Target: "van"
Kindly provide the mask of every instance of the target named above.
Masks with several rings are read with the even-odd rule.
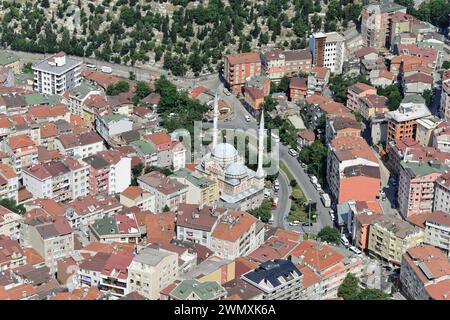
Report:
[[[112,73],[112,69],[111,67],[103,66],[102,65],[101,71],[104,73],[108,73],[108,74]]]
[[[344,246],[348,247],[350,244],[346,236],[344,235],[346,234],[342,234],[341,237],[341,241]]]
[[[279,143],[280,141],[280,140],[279,136],[274,133],[271,133],[271,136],[275,143]]]
[[[97,70],[96,66],[93,64],[88,63],[87,65],[86,63],[86,68],[90,69],[91,70]]]

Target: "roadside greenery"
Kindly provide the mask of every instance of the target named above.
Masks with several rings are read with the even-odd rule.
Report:
[[[270,220],[271,216],[272,205],[272,201],[266,199],[265,201],[264,199],[260,207],[252,210],[247,211],[249,212],[249,213],[257,218],[260,218],[262,222],[266,223]]]
[[[338,289],[338,297],[342,297],[345,300],[388,300],[391,296],[378,289],[370,289],[368,288],[362,289],[359,284],[359,280],[353,273],[348,273],[346,277]]]
[[[5,198],[0,200],[0,205],[16,213],[21,215],[25,214],[26,210],[24,206],[22,204],[18,205],[16,201],[11,199]]]
[[[371,85],[370,80],[366,77],[362,75],[355,76],[342,74],[338,74],[330,77],[330,90],[332,91],[335,101],[345,104],[347,100],[347,89],[358,82],[359,82]]]
[[[318,234],[318,238],[322,241],[325,241],[331,243],[339,243],[340,239],[340,234],[338,229],[329,226],[325,226],[327,227],[322,228]]]

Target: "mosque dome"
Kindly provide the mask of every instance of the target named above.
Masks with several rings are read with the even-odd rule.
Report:
[[[231,159],[237,156],[238,154],[237,150],[231,144],[227,143],[220,143],[216,145],[216,147],[212,150],[212,154],[215,158],[223,160]]]
[[[236,163],[232,163],[226,168],[225,175],[230,178],[239,178],[245,176],[247,173],[247,169],[245,165],[244,164]]]

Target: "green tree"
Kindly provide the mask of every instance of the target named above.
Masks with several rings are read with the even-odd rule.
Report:
[[[380,95],[384,96],[388,98],[388,107],[390,111],[397,110],[403,98],[400,89],[398,85],[394,84],[384,88],[382,87],[378,87],[377,90],[377,94]]]
[[[259,208],[253,209],[254,210],[249,210],[248,213],[249,213],[257,218],[260,218],[262,222],[267,223],[270,219],[271,217],[272,203],[270,200],[264,200]]]
[[[25,214],[26,210],[24,206],[22,204],[18,205],[16,201],[11,199],[5,198],[0,200],[0,205],[16,213],[21,215]]]
[[[424,99],[427,107],[430,108],[431,104],[432,93],[431,90],[427,89],[422,93],[422,96]]]
[[[444,69],[450,69],[450,61],[448,60],[447,60],[443,62],[442,67]]]
[[[357,297],[358,300],[385,300],[389,299],[389,295],[378,289],[373,289],[365,288],[367,289],[362,289],[359,293]]]
[[[338,292],[338,297],[342,297],[345,300],[355,300],[357,299],[360,288],[359,287],[359,280],[354,274],[350,273],[349,272],[340,286],[339,285]]]
[[[170,212],[170,209],[166,204],[163,209],[163,212]]]
[[[335,228],[329,226],[325,226],[327,227],[322,228],[318,234],[318,237],[323,241],[325,241],[331,243],[339,243],[340,239],[340,235],[339,231]]]
[[[141,163],[140,163],[136,165],[132,168],[132,172],[133,176],[138,177],[140,176],[144,168],[143,164]]]

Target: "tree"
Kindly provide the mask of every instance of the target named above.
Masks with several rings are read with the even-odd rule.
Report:
[[[450,69],[450,60],[445,61],[443,62],[442,67],[444,69]]]
[[[378,87],[377,90],[377,94],[380,95],[384,96],[388,98],[388,107],[390,111],[394,111],[394,110],[398,109],[399,106],[403,98],[398,85],[394,84],[388,86],[384,88],[382,87]]]
[[[322,228],[318,234],[318,237],[323,241],[325,241],[331,243],[339,243],[340,239],[340,235],[339,231],[335,228],[329,226],[325,226],[327,227]]]
[[[426,89],[422,94],[422,96],[424,99],[427,107],[430,108],[431,104],[432,92],[428,89]]]
[[[257,218],[260,218],[262,222],[267,223],[270,219],[271,218],[272,202],[269,200],[264,200],[259,208],[253,209],[254,210],[249,210],[248,213],[249,213]]]
[[[378,289],[371,289],[367,288],[360,291],[357,297],[358,300],[384,300],[389,299],[389,295],[382,291]]]
[[[142,99],[149,95],[150,93],[150,89],[147,83],[143,81],[137,81],[136,86],[136,92],[134,97],[133,98],[133,102],[136,104]]]
[[[297,181],[294,179],[293,178],[290,182],[290,186],[294,188],[295,187],[298,185]]]
[[[49,8],[50,4],[49,5],[49,0],[42,0],[41,3],[41,7],[44,8]]]
[[[11,199],[5,198],[0,200],[0,205],[16,213],[21,215],[25,214],[26,210],[24,206],[22,204],[18,205],[16,201]]]
[[[122,80],[114,84],[108,85],[106,92],[107,94],[112,96],[117,95],[124,92],[128,92],[130,88],[129,85],[130,84],[126,81]]]
[[[170,212],[170,209],[166,204],[163,209],[163,212]]]
[[[32,67],[32,63],[30,62],[28,63],[26,63],[23,68],[23,70],[22,68],[23,73],[33,73]]]
[[[136,165],[132,168],[132,172],[133,176],[138,177],[140,176],[144,168],[143,164],[141,163],[140,163]]]
[[[352,273],[348,273],[341,285],[339,286],[338,291],[338,297],[342,297],[345,300],[356,300],[358,296],[359,290],[359,281],[357,277],[353,274]]]

